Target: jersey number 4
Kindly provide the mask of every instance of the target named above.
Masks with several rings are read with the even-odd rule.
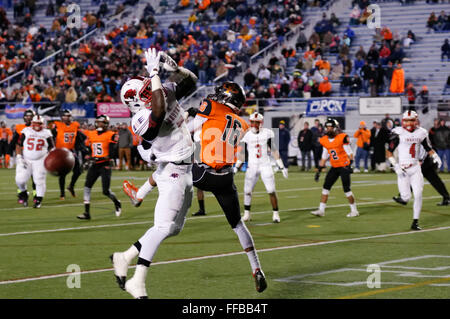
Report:
[[[416,156],[416,143],[413,143],[410,148],[409,150],[409,154],[410,153],[412,158],[415,158]]]
[[[226,141],[233,146],[235,146],[236,145],[240,135],[241,134],[240,129],[242,128],[242,124],[236,119],[232,119],[234,118],[230,115],[226,115],[227,123],[224,132],[223,132],[221,140],[225,142]]]
[[[44,139],[27,138],[27,149],[31,151],[35,150],[40,152],[45,144],[45,143]]]

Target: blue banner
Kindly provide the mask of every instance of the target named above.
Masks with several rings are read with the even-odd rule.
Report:
[[[7,104],[5,108],[5,112],[6,118],[11,119],[18,119],[23,118],[24,112],[28,109],[32,109],[34,110],[32,105],[28,105],[20,104],[11,105]]]
[[[322,115],[329,116],[344,116],[346,108],[346,100],[326,99],[309,99],[308,102],[306,112],[306,116],[311,117]]]
[[[96,116],[95,107],[95,103],[86,103],[82,104],[74,103],[63,103],[61,106],[61,110],[67,109],[71,111],[74,118],[95,118]]]

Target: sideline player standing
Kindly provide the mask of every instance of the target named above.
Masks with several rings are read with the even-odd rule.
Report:
[[[92,188],[99,176],[101,176],[103,194],[112,200],[115,206],[115,213],[118,218],[121,213],[121,203],[110,189],[111,177],[112,169],[109,155],[110,155],[112,147],[114,147],[117,142],[117,134],[114,132],[108,129],[110,118],[106,115],[101,115],[96,118],[95,123],[96,130],[91,132],[88,137],[87,143],[92,149],[90,160],[91,164],[87,172],[84,190],[84,202],[85,210],[83,214],[77,216],[78,219],[86,220],[90,220],[90,201]]]
[[[234,180],[232,165],[236,162],[236,155],[238,144],[248,128],[248,124],[237,115],[245,100],[245,93],[239,85],[233,82],[226,82],[215,87],[215,93],[208,95],[201,105],[193,123],[194,127],[193,131],[201,130],[200,141],[201,149],[199,163],[194,163],[192,171],[193,175],[194,186],[205,191],[209,191],[213,193],[225,214],[228,222],[238,237],[241,245],[246,253],[250,262],[256,285],[256,290],[261,293],[266,289],[267,285],[255,247],[253,239],[245,224],[241,219],[239,199]]]
[[[425,150],[430,156],[432,160],[439,168],[442,164],[441,160],[437,154],[432,148],[428,136],[428,132],[424,128],[417,126],[418,115],[415,111],[409,110],[402,115],[402,126],[396,127],[392,130],[389,142],[389,146],[386,152],[386,156],[392,165],[397,175],[400,196],[392,199],[402,204],[406,204],[411,197],[411,187],[414,195],[413,216],[413,221],[411,227],[412,230],[421,230],[418,223],[422,206],[422,197],[424,182],[419,160],[419,146],[422,145]],[[394,158],[393,153],[398,146],[398,161]]]
[[[31,122],[31,127],[26,127],[21,130],[21,135],[18,141],[17,153],[16,184],[20,191],[19,198],[23,200],[23,205],[28,207],[28,200],[27,183],[32,175],[36,188],[36,196],[34,200],[33,208],[40,208],[46,189],[46,170],[44,166],[44,161],[47,154],[54,146],[52,134],[49,130],[44,128],[44,121],[41,115],[35,115]]]
[[[274,134],[272,130],[262,127],[264,118],[261,114],[256,112],[250,115],[250,131],[245,134],[241,141],[245,143],[245,147],[248,151],[248,167],[245,174],[244,195],[244,208],[245,208],[243,220],[247,221],[251,219],[250,214],[250,210],[253,190],[260,176],[265,186],[266,190],[269,195],[273,210],[273,222],[280,223],[278,207],[278,202],[275,187],[275,180],[269,153],[271,151],[279,168],[282,172],[284,177],[288,179],[288,171],[284,166],[283,162],[274,144]],[[243,161],[237,160],[234,170],[236,174]]]
[[[70,110],[63,110],[61,116],[61,121],[54,121],[55,126],[52,131],[54,137],[56,142],[56,148],[66,148],[72,152],[75,158],[75,164],[72,171],[73,171],[71,181],[67,189],[74,198],[75,196],[75,192],[74,188],[77,180],[81,174],[81,166],[80,161],[77,155],[77,146],[82,145],[82,141],[86,138],[83,133],[79,130],[80,124],[73,120]],[[59,176],[60,199],[65,200],[65,181],[67,174]]]
[[[321,172],[325,167],[325,163],[329,157],[332,168],[327,173],[323,187],[319,208],[319,209],[310,213],[316,216],[323,217],[325,214],[326,205],[329,193],[332,187],[339,177],[341,178],[343,189],[348,200],[351,210],[351,212],[347,214],[347,217],[355,217],[359,216],[354,197],[350,187],[351,182],[350,175],[352,172],[351,164],[353,160],[353,153],[350,144],[348,135],[344,133],[338,133],[339,124],[335,119],[328,119],[325,124],[326,135],[319,139],[320,144],[324,147],[318,171],[315,176],[315,180],[318,181]]]
[[[179,234],[184,226],[186,215],[191,205],[193,193],[192,176],[192,166],[193,142],[184,120],[184,111],[176,100],[190,93],[195,87],[197,78],[193,73],[186,69],[177,66],[173,59],[163,52],[158,52],[154,49],[150,49],[146,52],[147,68],[150,78],[131,79],[124,84],[121,90],[122,102],[127,105],[134,114],[132,118],[132,128],[134,132],[143,138],[143,142],[151,144],[151,148],[147,148],[147,152],[140,146],[139,151],[145,161],[150,162],[152,154],[156,157],[157,169],[138,191],[129,188],[130,198],[144,198],[157,184],[159,193],[154,212],[154,225],[140,239],[124,252],[116,252],[110,257],[113,263],[115,276],[119,286],[136,298],[147,298],[145,283],[149,267],[158,248],[166,238]],[[158,74],[161,56],[164,60],[163,68],[182,80],[174,82],[167,82],[162,85]],[[137,265],[134,275],[130,280],[126,280],[128,266],[131,262],[138,255]],[[128,188],[124,181],[124,190]]]

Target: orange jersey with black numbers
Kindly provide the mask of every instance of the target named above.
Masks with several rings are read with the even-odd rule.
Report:
[[[56,121],[54,122],[56,129],[57,133],[56,138],[56,148],[62,148],[62,147],[66,148],[70,150],[73,150],[75,146],[75,142],[78,130],[79,130],[80,124],[77,122],[72,122],[69,126],[64,123],[60,121]]]
[[[201,147],[200,158],[202,162],[215,169],[220,169],[226,166],[230,166],[236,162],[236,156],[238,145],[243,136],[245,131],[249,128],[248,124],[228,107],[224,105],[206,98],[200,106],[197,115],[208,120],[203,123],[201,135]]]
[[[346,133],[340,133],[330,140],[330,138],[326,135],[320,138],[319,141],[322,146],[327,149],[330,157],[330,163],[332,167],[344,167],[350,165],[350,161],[349,157],[344,148],[344,144],[349,144],[349,139]]]
[[[107,131],[101,134],[97,131],[92,131],[88,136],[87,141],[87,145],[91,147],[92,151],[92,157],[97,158],[101,158],[109,156],[109,147],[111,143],[117,143],[118,136],[115,132],[111,131]]]

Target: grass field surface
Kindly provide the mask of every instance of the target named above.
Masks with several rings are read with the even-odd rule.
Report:
[[[285,180],[279,172],[276,177],[281,223],[272,224],[272,210],[262,182],[257,182],[252,203],[252,220],[246,223],[253,236],[268,283],[268,289],[260,294],[256,292],[248,260],[212,194],[206,193],[205,205],[208,215],[201,217],[190,216],[199,209],[195,194],[183,231],[178,236],[167,239],[160,247],[150,268],[146,283],[149,299],[300,299],[415,298],[450,299],[450,207],[435,206],[442,198],[429,184],[425,185],[423,206],[420,221],[423,230],[414,232],[409,229],[412,219],[412,201],[406,206],[397,205],[391,198],[398,193],[395,174],[352,174],[352,188],[361,216],[354,218],[345,217],[350,210],[339,180],[331,191],[325,217],[315,217],[309,213],[318,207],[324,174],[318,184],[313,181],[314,173],[298,172],[294,166]],[[60,200],[57,178],[47,175],[47,190],[41,209],[21,207],[17,202],[14,170],[1,169],[0,177],[0,299],[69,298],[130,299],[131,295],[119,289],[115,281],[109,255],[115,251],[123,251],[143,235],[153,223],[153,211],[158,191],[154,190],[139,208],[132,207],[121,186],[124,179],[130,179],[140,186],[151,172],[113,171],[112,189],[122,202],[123,211],[119,219],[115,216],[113,203],[102,194],[100,180],[95,184],[92,195],[90,221],[77,220],[76,216],[83,212],[82,196],[85,172],[76,184],[77,197]],[[235,179],[243,207],[244,173],[239,172]],[[440,174],[444,182],[449,188],[450,174]],[[74,269],[81,271],[80,277],[73,277]],[[380,284],[369,289],[378,277]],[[134,272],[134,264],[129,271],[129,278]]]

